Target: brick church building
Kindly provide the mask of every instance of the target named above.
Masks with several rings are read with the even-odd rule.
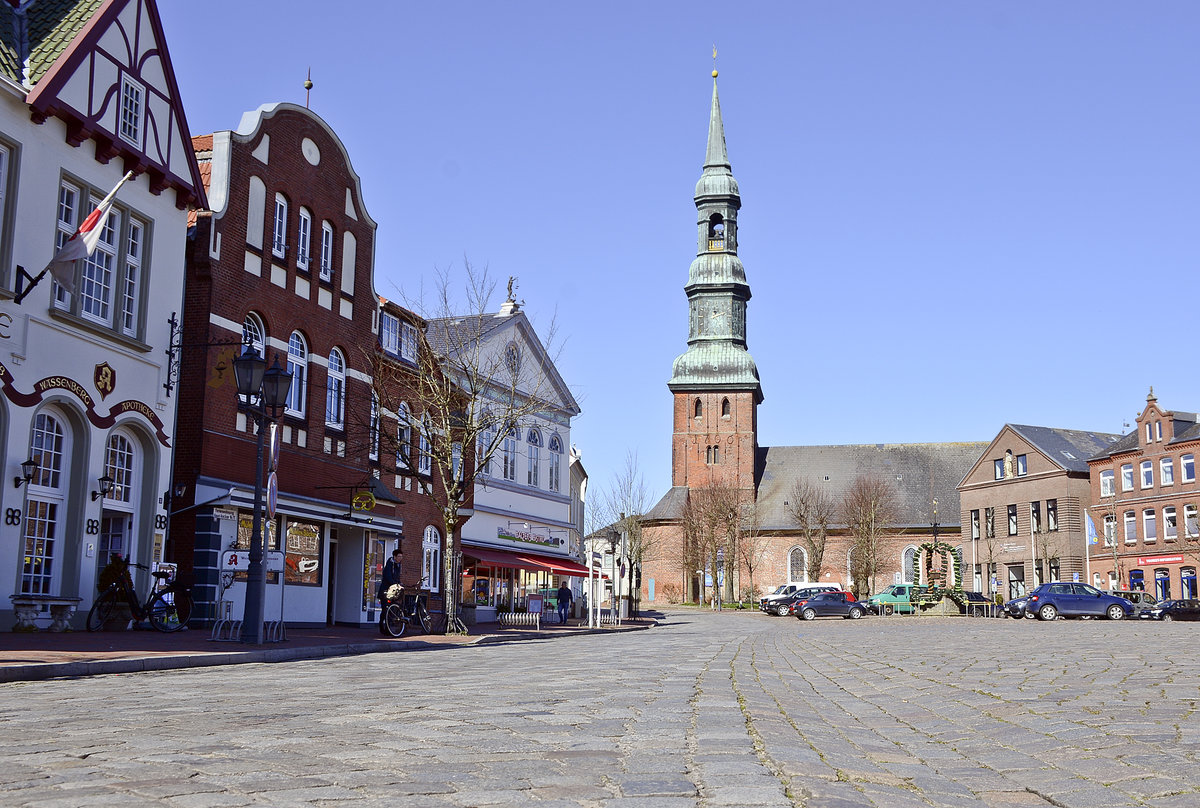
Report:
[[[705,162],[696,190],[698,250],[685,287],[689,325],[687,350],[675,360],[668,386],[673,396],[672,488],[642,519],[641,603],[697,601],[712,597],[715,580],[728,601],[784,583],[819,581],[874,592],[893,582],[912,581],[917,547],[933,538],[960,544],[958,485],[986,447],[987,442],[769,447],[759,446],[757,408],[765,400],[757,367],[747,348],[746,331],[750,287],[738,251],[739,188],[728,158],[715,73]],[[868,483],[883,493],[874,546],[875,571],[868,581],[852,560],[854,541],[846,516],[847,493]],[[799,516],[797,493],[824,503],[825,546],[819,562]]]

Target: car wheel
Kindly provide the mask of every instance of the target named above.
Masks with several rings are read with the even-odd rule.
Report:
[[[1112,604],[1107,611],[1107,617],[1111,620],[1119,620],[1125,618],[1125,611],[1119,604]]]
[[[804,620],[814,620],[816,616],[816,613],[814,609],[809,608],[802,611],[801,616]]]
[[[1173,621],[1173,616],[1168,613],[1163,613],[1160,618],[1160,620],[1165,622],[1169,622]]]
[[[969,617],[977,618],[982,616],[982,611],[977,608],[973,608],[969,613]]]
[[[854,608],[849,611],[848,616],[851,619],[859,619],[865,615],[862,609]]]
[[[785,616],[788,612],[788,606],[784,605],[776,606],[775,613],[778,616]]]
[[[1038,610],[1037,615],[1038,618],[1044,621],[1052,621],[1056,619],[1058,615],[1057,609],[1051,604],[1045,604]]]

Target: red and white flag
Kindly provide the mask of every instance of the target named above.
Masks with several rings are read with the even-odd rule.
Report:
[[[74,293],[74,261],[88,257],[95,251],[104,229],[115,196],[124,183],[132,177],[133,172],[127,172],[118,183],[87,217],[73,235],[56,253],[43,272],[49,271],[56,282],[69,292]]]

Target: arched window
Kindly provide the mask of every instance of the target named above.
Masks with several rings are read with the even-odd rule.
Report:
[[[914,583],[916,579],[915,563],[917,550],[916,546],[908,546],[903,552],[902,563],[903,573],[903,582],[910,584]]]
[[[133,550],[133,538],[135,534],[137,475],[140,471],[141,463],[139,444],[123,431],[113,431],[108,440],[105,455],[105,473],[114,480],[112,490],[104,500],[98,535],[97,574],[116,556],[129,556]]]
[[[399,406],[397,415],[398,419],[397,434],[396,464],[398,469],[402,471],[411,471],[411,455],[412,433],[409,408],[406,402],[402,402]]]
[[[346,373],[345,363],[341,352],[335,347],[330,353],[328,359],[328,374],[326,404],[326,425],[331,427],[342,428],[344,424],[344,416]]]
[[[725,224],[722,216],[718,213],[714,213],[709,219],[708,228],[708,250],[719,250],[724,249],[725,243]]]
[[[702,417],[703,411],[703,407],[701,399],[697,398],[694,402],[694,417],[698,418]]]
[[[723,418],[729,418],[731,414],[731,406],[730,402],[728,398],[723,398],[721,406],[721,414]]]
[[[287,199],[280,192],[275,195],[273,228],[272,253],[275,257],[282,258],[286,257],[286,248],[288,205]]]
[[[528,455],[527,484],[532,487],[536,487],[539,485],[540,451],[542,440],[540,434],[537,430],[531,429],[527,432]]]
[[[440,533],[436,527],[431,525],[426,527],[423,535],[422,550],[422,572],[425,586],[432,592],[439,592],[441,588],[441,540]]]
[[[29,455],[39,465],[26,488],[25,515],[23,521],[23,559],[20,592],[26,594],[58,594],[59,578],[58,562],[61,555],[58,539],[59,528],[58,517],[65,500],[63,469],[69,468],[70,445],[63,427],[56,413],[42,411],[35,416]]]
[[[550,437],[548,448],[549,450],[549,473],[548,486],[550,491],[556,492],[560,492],[561,488],[561,478],[562,442],[559,435],[555,434]]]
[[[796,546],[789,551],[788,560],[788,567],[787,578],[788,582],[808,582],[807,567],[807,554],[804,548]]]
[[[296,331],[291,334],[289,341],[287,364],[287,369],[292,375],[292,382],[288,392],[285,410],[288,414],[303,418],[305,412],[307,388],[308,348],[306,340],[300,332]]]
[[[266,332],[261,319],[256,313],[252,312],[246,315],[243,325],[242,340],[243,346],[252,346],[260,355],[265,357],[265,346]]]
[[[519,435],[515,427],[509,430],[503,442],[502,449],[502,454],[503,476],[505,480],[515,481],[517,476],[517,442]]]

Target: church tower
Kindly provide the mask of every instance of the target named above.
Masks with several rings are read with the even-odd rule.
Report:
[[[743,265],[737,254],[738,236],[737,217],[741,204],[739,189],[728,159],[714,69],[713,88],[706,157],[694,198],[698,213],[698,253],[691,265],[685,291],[689,304],[688,350],[675,359],[668,387],[674,395],[674,428],[672,448],[672,486],[693,488],[713,484],[753,489],[756,448],[757,406],[764,399],[756,366],[747,349],[746,310],[751,294]]]

